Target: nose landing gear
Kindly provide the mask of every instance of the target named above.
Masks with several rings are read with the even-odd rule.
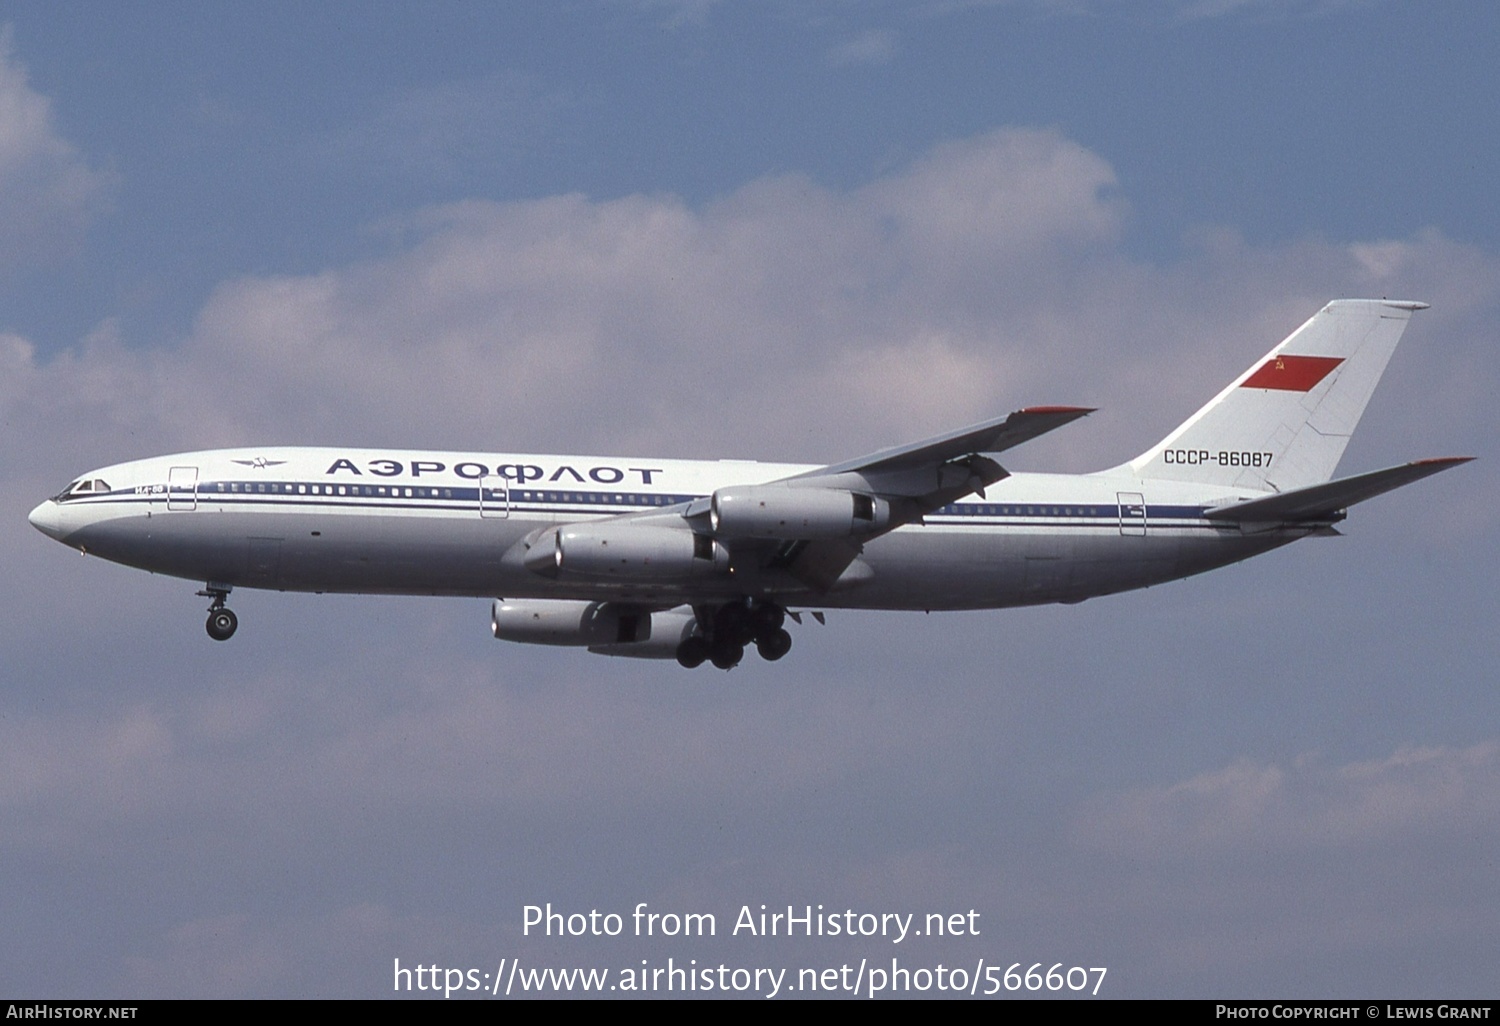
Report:
[[[211,582],[205,588],[197,593],[198,596],[212,598],[205,627],[209,636],[216,641],[226,641],[236,632],[238,624],[237,616],[224,605],[226,597],[232,589],[229,585],[217,585]]]

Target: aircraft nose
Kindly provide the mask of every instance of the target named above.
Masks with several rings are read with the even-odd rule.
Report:
[[[28,515],[29,522],[38,530],[54,539],[60,539],[62,532],[62,525],[59,507],[55,501],[49,499],[36,506]]]

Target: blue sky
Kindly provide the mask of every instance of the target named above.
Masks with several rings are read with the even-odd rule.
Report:
[[[520,937],[522,904],[627,910],[637,902],[730,916],[745,902],[910,911],[981,910],[994,932],[912,950],[913,964],[986,959],[1108,964],[1111,996],[1492,995],[1500,821],[1493,453],[1500,275],[1493,6],[1257,0],[1034,3],[173,4],[0,8],[0,384],[8,577],[0,635],[0,856],[8,867],[0,982],[29,995],[387,995],[391,962],[491,966],[500,956],[614,967],[671,955],[800,967],[889,954],[865,942],[608,943]],[[1016,469],[1095,470],[1139,453],[1329,298],[1359,294],[1426,300],[1345,458],[1349,473],[1428,455],[1472,454],[1482,461],[1357,509],[1341,541],[1311,541],[1206,578],[1077,606],[950,616],[842,614],[798,631],[792,656],[725,675],[496,644],[482,602],[246,594],[233,643],[207,643],[193,586],[74,557],[24,526],[24,512],[77,473],[119,459],[238,443],[312,443],[836,460],[1037,402],[1099,405],[1096,416],[1016,452]]]

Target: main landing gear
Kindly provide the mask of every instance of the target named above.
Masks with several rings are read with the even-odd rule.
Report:
[[[677,653],[678,663],[687,668],[694,668],[707,661],[719,669],[729,670],[740,663],[749,644],[753,643],[761,657],[769,662],[779,660],[789,652],[792,646],[791,636],[783,627],[786,610],[775,603],[746,601],[719,607],[706,617],[702,610],[699,614],[699,629],[680,644]]]
[[[225,606],[225,599],[231,590],[231,586],[210,583],[196,595],[212,598],[206,623],[206,631],[211,638],[217,641],[226,641],[235,633],[238,623],[237,616]]]

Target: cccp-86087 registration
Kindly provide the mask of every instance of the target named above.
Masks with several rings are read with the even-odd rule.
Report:
[[[1261,451],[1188,449],[1170,449],[1163,450],[1163,462],[1168,464],[1191,465],[1215,465],[1223,467],[1270,467],[1274,453]]]

